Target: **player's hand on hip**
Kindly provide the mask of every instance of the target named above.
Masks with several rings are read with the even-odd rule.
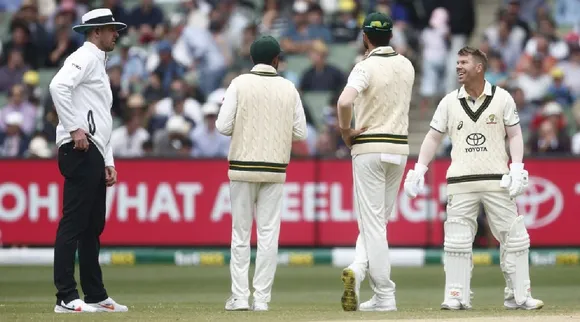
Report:
[[[352,142],[353,138],[365,132],[367,129],[365,128],[357,130],[351,128],[345,129],[340,129],[341,136],[343,140],[349,149],[352,147]]]
[[[89,143],[87,135],[83,129],[80,128],[70,133],[74,143],[73,149],[83,151],[88,151],[89,145]]]
[[[114,185],[117,181],[117,173],[114,167],[110,166],[106,166],[108,167],[105,167],[106,179],[106,183],[107,187],[110,187]]]
[[[416,163],[414,169],[408,171],[404,183],[404,188],[405,192],[409,197],[414,198],[420,193],[424,190],[424,176],[428,169],[426,166],[418,163]]]

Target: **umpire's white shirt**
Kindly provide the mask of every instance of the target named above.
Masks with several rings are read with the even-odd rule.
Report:
[[[91,142],[94,143],[103,156],[106,166],[114,166],[113,154],[110,139],[112,131],[112,117],[110,112],[113,97],[108,76],[105,68],[106,62],[106,54],[95,45],[87,41],[78,49],[67,58],[61,68],[51,81],[49,88],[59,119],[59,123],[56,130],[56,143],[59,147],[63,144],[72,141],[70,132],[80,128],[89,134]]]

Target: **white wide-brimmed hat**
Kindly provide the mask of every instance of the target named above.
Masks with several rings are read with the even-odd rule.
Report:
[[[73,30],[78,33],[85,34],[89,30],[96,27],[108,25],[114,25],[118,31],[125,29],[128,26],[124,23],[115,21],[112,13],[110,9],[101,8],[99,9],[95,9],[88,12],[82,16],[82,23],[78,25],[73,26]]]

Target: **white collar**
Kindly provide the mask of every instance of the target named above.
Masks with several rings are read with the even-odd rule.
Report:
[[[273,76],[277,75],[277,70],[272,66],[264,64],[256,64],[251,70],[252,73],[255,73],[261,75]]]
[[[374,54],[396,54],[395,50],[390,46],[379,46],[381,47],[377,47],[368,53],[367,57],[369,57]]]
[[[98,48],[95,44],[89,41],[85,41],[83,45],[86,48],[104,63],[106,59],[106,53]]]
[[[492,96],[493,95],[492,90],[492,86],[486,79],[483,92],[480,96],[480,97],[484,95],[488,96]],[[458,95],[458,99],[467,98],[468,98],[471,96],[466,92],[465,85],[463,85],[459,90]],[[472,99],[478,99],[479,97],[475,98]]]

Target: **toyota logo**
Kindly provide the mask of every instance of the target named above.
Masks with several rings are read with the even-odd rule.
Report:
[[[468,135],[466,139],[466,143],[471,146],[479,146],[483,145],[486,141],[486,139],[484,135],[480,133],[472,133]]]
[[[544,178],[530,176],[529,181],[528,188],[525,193],[516,199],[518,206],[519,213],[524,216],[524,221],[527,228],[536,229],[549,225],[557,219],[561,213],[564,207],[564,198],[559,188],[552,182]]]

